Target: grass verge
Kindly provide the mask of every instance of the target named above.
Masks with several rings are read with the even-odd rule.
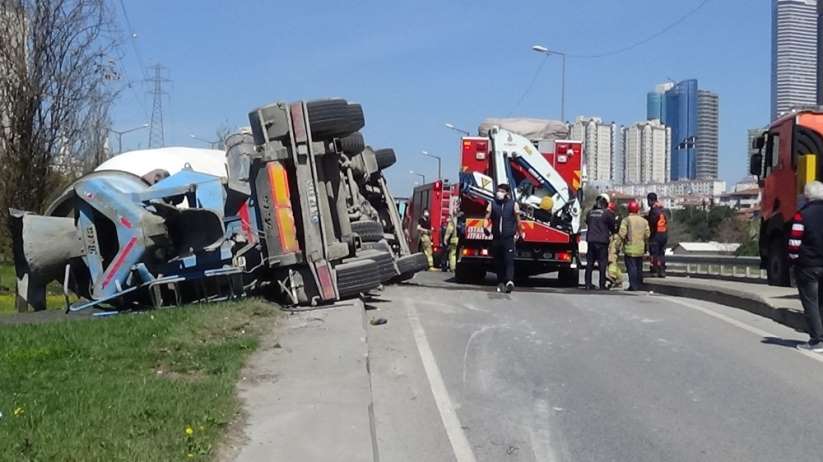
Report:
[[[271,304],[253,299],[238,302],[170,309],[102,319],[0,327],[0,446],[0,460],[114,461],[210,460],[223,431],[240,407],[234,393],[236,380],[245,359],[258,345],[260,336],[276,322],[276,311]]]

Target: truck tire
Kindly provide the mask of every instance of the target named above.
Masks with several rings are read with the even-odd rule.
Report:
[[[335,266],[337,277],[337,281],[338,291],[341,299],[353,297],[377,288],[381,285],[379,274],[379,267],[378,263],[370,259],[364,259],[360,260],[350,261]]]
[[[365,124],[362,108],[359,104],[350,104],[344,99],[328,99],[311,101],[306,103],[311,129],[312,136],[317,139],[343,138],[361,129]]]
[[[381,224],[375,221],[367,220],[351,222],[352,231],[360,236],[361,240],[364,242],[376,242],[382,240],[384,237],[383,228]]]
[[[465,284],[481,284],[485,281],[486,271],[482,268],[476,265],[458,262],[457,266],[455,269],[455,279],[458,283]]]
[[[390,167],[396,163],[397,159],[396,155],[393,149],[389,148],[384,149],[380,149],[375,151],[375,156],[377,164],[380,170],[384,170]]]
[[[558,272],[558,277],[559,285],[563,287],[579,287],[579,269],[570,269],[563,269]]]
[[[767,277],[769,285],[776,286],[782,286],[786,287],[790,286],[789,266],[788,262],[787,245],[781,237],[775,236],[770,241],[767,264]]]
[[[354,260],[367,259],[375,261],[378,265],[379,269],[379,279],[381,283],[387,282],[395,277],[399,274],[395,265],[393,255],[390,249],[380,248],[372,248],[370,249],[365,249],[358,252]]]
[[[356,155],[362,152],[365,148],[365,144],[364,139],[361,133],[356,132],[338,140],[339,147],[342,152],[350,156]]]
[[[399,274],[394,280],[398,282],[407,280],[412,278],[417,272],[428,270],[428,262],[426,256],[422,253],[415,253],[399,258],[396,262]]]

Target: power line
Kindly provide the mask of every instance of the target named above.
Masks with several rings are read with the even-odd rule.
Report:
[[[711,0],[702,0],[698,5],[661,29],[654,33],[638,41],[623,47],[608,51],[590,54],[576,54],[568,53],[567,56],[574,58],[590,59],[607,57],[612,56],[626,52],[643,45],[665,34],[691,17],[704,7]]]
[[[710,0],[702,0],[696,6],[679,17],[656,32],[640,40],[626,46],[613,50],[589,54],[580,54],[566,53],[566,57],[582,59],[594,59],[612,56],[629,51],[645,44],[665,34],[682,23],[702,9]],[[532,89],[538,78],[549,55],[545,55],[525,90],[521,95],[513,109],[509,114],[510,116],[520,106]]]
[[[159,64],[151,67],[154,72],[152,79],[146,79],[147,82],[151,82],[153,86],[151,93],[153,96],[153,103],[150,126],[149,141],[149,148],[156,147],[161,147],[165,146],[162,102],[163,96],[167,94],[163,89],[163,84],[171,81],[166,76],[167,68]]]
[[[144,78],[147,77],[146,68],[140,52],[135,39],[137,34],[135,33],[130,20],[123,0],[119,0],[120,5],[128,31],[129,39],[131,45],[139,64],[141,72]]]
[[[532,77],[530,82],[508,115],[509,116],[513,115],[514,111],[518,109],[527,96],[531,91],[537,80],[549,56],[548,54],[545,54],[543,59],[540,63]]]

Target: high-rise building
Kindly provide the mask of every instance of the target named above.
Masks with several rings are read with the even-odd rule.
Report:
[[[623,153],[625,161],[625,169],[624,184],[663,183],[669,181],[671,150],[671,129],[662,124],[658,119],[636,123],[623,129]]]
[[[652,120],[656,119],[661,120],[665,120],[666,106],[665,93],[671,89],[674,85],[674,82],[665,82],[656,86],[655,91],[647,93],[647,120]]]
[[[591,117],[579,116],[570,129],[571,139],[582,142],[587,173],[589,181],[610,181],[612,173],[613,145],[614,138],[613,133],[614,127],[612,123],[604,123],[599,117]]]
[[[817,101],[818,71],[818,11],[817,0],[773,0],[772,9],[772,70],[771,93],[771,120],[776,119],[782,113],[787,112],[794,107],[813,104]]]
[[[622,184],[625,180],[625,158],[623,150],[623,127],[614,123],[612,125],[612,133],[613,137],[612,142],[613,149],[612,158],[611,179],[613,184]]]
[[[671,168],[669,175],[672,180],[707,179],[717,178],[719,118],[719,97],[710,91],[699,90],[696,78],[677,82],[667,82],[656,87],[655,91],[647,94],[647,120],[658,120],[664,125],[671,128]]]
[[[818,39],[817,46],[817,105],[823,105],[823,0],[817,0],[817,35]]]
[[[671,180],[676,180],[696,179],[696,150],[697,128],[697,92],[698,84],[696,79],[688,79],[675,84],[665,95],[666,112],[662,122],[671,129]]]
[[[706,90],[697,90],[697,124],[696,157],[696,180],[709,180],[718,178],[719,125],[719,98],[717,94]]]

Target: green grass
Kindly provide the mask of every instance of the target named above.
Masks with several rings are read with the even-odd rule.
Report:
[[[13,264],[9,263],[0,263],[0,313],[8,313],[16,311],[14,294],[16,283],[16,275]],[[65,300],[60,283],[53,282],[47,286],[47,309],[65,309]]]
[[[276,310],[269,304],[253,299],[241,302],[171,309],[100,319],[2,327],[0,331],[0,454],[0,460],[116,461],[207,460],[212,458],[215,446],[239,407],[233,389],[245,358],[258,346],[259,336],[276,321]]]

